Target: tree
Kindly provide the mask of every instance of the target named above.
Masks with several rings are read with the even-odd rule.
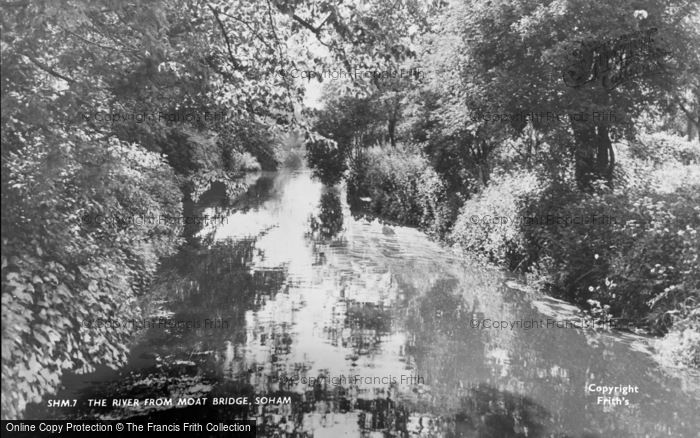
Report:
[[[426,62],[434,66],[435,88],[439,90],[445,107],[452,107],[443,118],[477,133],[485,123],[489,133],[506,131],[518,137],[528,125],[551,138],[562,139],[561,134],[567,133],[568,140],[559,146],[569,149],[575,164],[576,180],[580,189],[589,189],[596,178],[612,183],[615,160],[612,141],[618,138],[631,138],[635,131],[633,121],[649,105],[661,102],[666,94],[674,92],[692,70],[691,66],[680,61],[697,40],[697,30],[690,27],[688,17],[698,17],[697,3],[683,1],[594,3],[578,0],[569,2],[524,0],[506,3],[476,0],[459,3],[443,16],[445,25],[435,41],[427,46]],[[531,114],[545,114],[527,119],[515,116],[469,125],[473,114]],[[638,40],[648,39],[649,33],[653,33],[651,43],[641,46]],[[639,69],[652,70],[634,74]]]

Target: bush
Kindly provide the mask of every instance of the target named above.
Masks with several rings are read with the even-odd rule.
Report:
[[[122,322],[137,315],[138,309],[135,300],[156,270],[159,258],[173,253],[179,242],[180,226],[158,220],[144,222],[143,217],[182,216],[182,206],[174,172],[160,156],[116,140],[98,141],[78,132],[58,144],[52,144],[38,134],[21,149],[3,155],[2,268],[2,418],[14,418],[20,415],[27,403],[40,401],[43,395],[55,389],[64,370],[84,372],[99,364],[115,367],[124,361],[127,343],[132,335],[126,324],[112,326],[84,323],[99,320]]]
[[[632,202],[630,208],[630,217],[620,232],[626,237],[627,246],[620,248],[611,263],[611,302],[619,306],[622,312],[629,313],[631,317],[642,317],[656,330],[665,331],[678,320],[686,318],[699,302],[700,280],[700,186],[690,186],[669,194],[651,193]],[[642,303],[634,307],[631,303]]]
[[[688,317],[678,321],[667,335],[656,343],[657,350],[661,360],[670,366],[691,366],[696,368],[700,368],[700,308],[696,307]]]
[[[673,324],[687,320],[700,301],[700,186],[693,186],[666,193],[622,187],[614,191],[602,186],[592,194],[582,193],[569,184],[551,182],[546,186],[532,173],[519,172],[496,177],[479,195],[465,202],[450,236],[453,242],[465,250],[478,255],[491,262],[524,272],[531,272],[554,293],[585,307],[596,301],[612,314],[647,326],[658,333],[666,332]]]
[[[671,161],[675,161],[685,165],[694,164],[700,164],[700,145],[696,142],[688,141],[682,137],[664,132],[658,132],[651,134],[641,134],[637,141],[631,143],[629,149],[631,157],[634,159],[651,162],[655,165],[659,165]]]
[[[543,276],[543,282],[559,294],[579,304],[585,304],[590,300],[600,300],[599,296],[593,293],[595,287],[604,282],[611,256],[609,252],[620,246],[614,230],[615,224],[624,221],[622,211],[612,208],[617,204],[609,196],[589,195],[580,192],[570,185],[555,183],[545,188],[542,192],[527,197],[524,201],[521,214],[529,220],[520,227],[527,254],[528,265],[524,268],[536,268]]]
[[[261,166],[258,162],[256,158],[248,152],[241,153],[236,151],[232,151],[232,162],[234,163],[232,166],[232,170],[237,173],[257,171],[261,171]]]
[[[349,201],[354,210],[362,210],[387,220],[394,221],[405,225],[416,226],[423,224],[424,218],[424,211],[421,202],[422,195],[419,187],[422,176],[429,168],[427,161],[423,159],[421,155],[406,148],[388,148],[374,147],[363,150],[361,155],[354,160],[348,178],[348,195]]]
[[[535,196],[541,192],[541,184],[534,174],[522,172],[497,177],[479,194],[466,202],[461,209],[451,234],[451,240],[465,250],[472,252],[488,261],[515,269],[524,264],[528,249],[521,233],[523,203],[528,196]]]
[[[450,241],[449,234],[457,218],[464,201],[463,197],[461,193],[452,193],[448,190],[446,182],[443,179],[431,166],[427,166],[420,175],[420,179],[418,185],[418,201],[422,210],[421,228],[431,235],[440,239]]]
[[[700,192],[696,189],[685,189],[669,194],[648,193],[644,196],[626,191],[579,194],[552,187],[539,197],[530,199],[523,215],[539,218],[534,226],[525,226],[522,230],[529,258],[541,272],[545,273],[547,281],[557,293],[582,305],[593,299],[609,306],[612,314],[641,323],[647,323],[650,328],[661,332],[667,330],[677,318],[685,318],[696,301],[700,277],[698,267],[700,240],[697,233],[700,228]]]
[[[348,200],[352,209],[405,225],[419,227],[431,235],[440,238],[446,238],[456,218],[463,201],[460,193],[449,193],[447,185],[441,176],[432,168],[423,154],[409,146],[389,147],[377,147],[363,150],[362,154],[352,161],[348,178]]]

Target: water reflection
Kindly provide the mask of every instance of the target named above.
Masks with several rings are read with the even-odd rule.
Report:
[[[326,239],[330,239],[336,236],[342,230],[343,224],[343,214],[341,202],[337,187],[325,189],[327,190],[321,196],[319,207],[320,211],[318,215],[311,215],[309,219],[309,226],[310,230],[309,235],[313,240]]]
[[[623,336],[574,329],[492,330],[474,329],[472,321],[487,318],[505,321],[553,318],[542,298],[506,286],[500,272],[476,268],[413,230],[352,218],[342,192],[322,187],[303,172],[258,175],[237,205],[201,208],[231,208],[224,225],[200,231],[198,242],[187,247],[165,266],[155,292],[161,299],[158,311],[170,319],[228,321],[226,327],[150,329],[133,350],[129,367],[80,391],[82,397],[174,397],[186,394],[211,396],[289,397],[291,403],[193,407],[177,410],[142,408],[83,410],[73,416],[108,416],[118,418],[140,415],[156,418],[257,418],[260,436],[297,432],[320,437],[352,436],[493,437],[693,436],[700,424],[696,414],[698,378],[668,376]],[[589,385],[639,385],[640,392],[631,396],[631,406],[598,406],[595,395],[585,391]],[[63,415],[55,410],[49,416]]]

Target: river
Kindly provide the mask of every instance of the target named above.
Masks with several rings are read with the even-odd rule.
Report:
[[[155,284],[152,312],[172,322],[146,329],[132,349],[129,364],[120,370],[65,377],[60,397],[80,399],[79,408],[67,415],[84,418],[123,418],[142,415],[151,418],[177,410],[161,406],[87,407],[87,398],[175,399],[186,397],[249,397],[249,404],[182,408],[179,413],[259,419],[259,436],[297,432],[316,437],[364,436],[563,437],[633,437],[700,436],[700,380],[696,374],[662,368],[653,358],[646,338],[624,332],[565,326],[563,321],[578,321],[573,307],[518,286],[506,273],[476,265],[412,229],[352,217],[341,188],[325,188],[305,170],[255,174],[247,177],[248,191],[231,207],[212,206],[202,211],[210,215],[227,212],[221,224],[206,226],[178,255],[164,265],[162,279]],[[67,413],[57,408],[41,410],[42,417],[61,416]],[[254,403],[255,397],[273,397],[271,404]],[[618,387],[616,393],[603,396],[601,387]]]

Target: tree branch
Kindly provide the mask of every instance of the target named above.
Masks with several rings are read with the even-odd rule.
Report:
[[[93,45],[102,49],[107,50],[115,51],[124,53],[133,52],[138,52],[133,49],[121,49],[116,47],[106,46],[95,42],[90,40],[64,28],[59,26],[63,31],[79,39],[87,44]]]
[[[235,68],[240,70],[241,66],[234,56],[232,50],[230,41],[225,29],[223,23],[219,17],[217,10],[209,4],[206,4],[211,11],[224,37],[228,53],[229,58]]]
[[[77,83],[77,81],[73,79],[58,72],[52,68],[42,63],[33,57],[25,54],[26,57],[34,64],[42,70],[47,73],[53,76],[72,84]]]
[[[317,28],[313,26],[305,20],[297,15],[296,14],[292,14],[292,18],[304,27],[309,30],[313,33],[318,36],[320,32],[321,28],[320,26]]]
[[[265,39],[261,37],[257,31],[247,22],[246,21],[234,16],[224,12],[220,12],[220,14],[226,16],[244,24],[253,34],[253,35],[267,47],[274,52],[274,48],[271,46],[269,44]]]
[[[343,64],[347,71],[350,73],[352,72],[352,67],[343,48],[334,43],[329,44],[323,41],[320,34],[323,27],[333,15],[332,11],[326,17],[321,23],[321,24],[315,27],[301,17],[294,13],[291,14],[291,18],[295,21],[300,24],[306,29],[312,32],[315,36],[317,41],[331,50],[336,52],[336,55],[340,57]],[[284,10],[278,6],[278,9],[283,13],[288,14],[289,12]]]

